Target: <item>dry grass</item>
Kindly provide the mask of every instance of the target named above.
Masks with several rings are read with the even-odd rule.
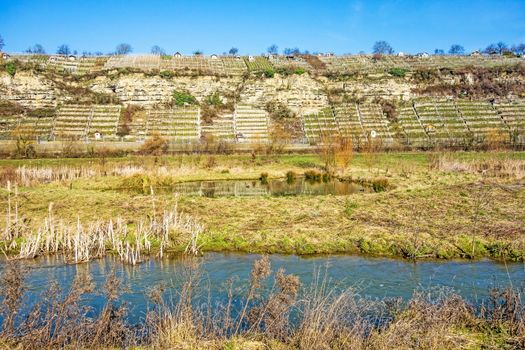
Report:
[[[525,249],[522,206],[525,201],[525,188],[519,174],[504,164],[523,164],[523,153],[457,153],[438,156],[423,154],[374,154],[373,158],[355,154],[344,176],[366,183],[379,179],[388,184],[388,190],[380,193],[339,196],[258,197],[222,197],[213,199],[180,195],[179,207],[207,228],[194,239],[188,250],[298,253],[302,254],[343,252],[403,256],[411,259],[428,257],[449,258],[455,257],[474,258],[484,256],[521,260]],[[2,215],[0,221],[3,230],[18,238],[33,236],[48,218],[48,207],[52,202],[54,217],[75,231],[79,217],[84,230],[98,221],[108,223],[119,217],[132,232],[141,221],[147,223],[153,211],[160,213],[171,210],[178,199],[169,191],[160,191],[151,197],[151,188],[192,180],[221,179],[257,179],[263,171],[270,178],[285,177],[287,173],[303,174],[313,169],[318,173],[323,161],[315,156],[252,157],[246,156],[215,156],[212,163],[208,158],[196,155],[176,157],[141,157],[103,162],[90,160],[36,161],[4,161],[4,180],[12,184],[12,191],[0,190]],[[450,162],[477,170],[479,164],[503,164],[501,175],[472,171],[447,171],[445,165]],[[175,235],[170,248],[179,251],[185,250],[191,237],[181,243]],[[14,182],[21,184],[16,196]],[[130,248],[135,244],[134,238],[129,240]],[[120,251],[128,249],[124,241]],[[153,248],[158,248],[158,242],[152,241]],[[124,190],[123,186],[139,190]],[[12,225],[15,221],[25,225]]]
[[[0,249],[4,252],[16,252],[13,259],[24,259],[33,258],[45,254],[62,254],[66,261],[72,263],[80,263],[105,256],[110,251],[115,252],[123,262],[135,265],[143,261],[144,255],[148,255],[155,251],[161,259],[166,250],[176,244],[186,244],[185,252],[194,255],[199,255],[198,237],[204,229],[203,225],[199,223],[192,217],[179,211],[177,205],[170,210],[157,213],[153,196],[153,205],[151,213],[147,220],[137,221],[134,226],[128,226],[121,217],[104,221],[100,220],[83,225],[78,217],[75,225],[68,224],[53,214],[53,203],[49,205],[48,214],[36,230],[31,230],[16,214],[13,222],[10,221],[4,232],[3,245]],[[8,220],[11,216],[11,203],[8,207]]]
[[[439,154],[441,155],[436,155],[431,158],[430,167],[432,170],[436,170],[448,172],[458,172],[479,174],[486,177],[513,178],[520,180],[525,178],[525,160],[521,159],[513,159],[509,158],[505,159],[469,160],[465,161],[459,160],[452,155],[448,154]]]

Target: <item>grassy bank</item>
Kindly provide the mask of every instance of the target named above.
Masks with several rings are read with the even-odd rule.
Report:
[[[284,177],[289,170],[300,175],[309,170],[322,171],[324,160],[316,155],[249,156],[233,155],[228,156],[188,155],[157,157],[135,157],[110,159],[24,160],[0,160],[0,182],[21,182],[16,199],[18,220],[24,223],[20,241],[40,227],[48,215],[51,202],[54,219],[74,226],[79,221],[84,224],[121,218],[131,229],[146,218],[157,217],[177,204],[179,209],[205,226],[198,243],[201,251],[231,251],[308,254],[323,253],[354,253],[403,257],[412,259],[427,258],[470,258],[491,257],[500,259],[521,260],[525,251],[525,152],[501,153],[459,153],[447,154],[415,153],[355,154],[348,169],[335,169],[335,175],[363,182],[383,181],[388,184],[388,191],[335,196],[269,197],[265,196],[212,198],[176,195],[168,190],[157,190],[156,186],[167,186],[186,181],[228,179],[258,179],[263,172],[271,178]],[[9,197],[13,216],[15,199],[13,189],[9,195],[5,187],[0,191],[2,212],[7,213]],[[22,182],[16,171],[20,168],[45,170],[58,176],[50,180],[37,172],[26,176]],[[187,235],[177,234],[166,250],[179,251],[184,249]],[[0,226],[6,227],[7,217],[3,216]]]

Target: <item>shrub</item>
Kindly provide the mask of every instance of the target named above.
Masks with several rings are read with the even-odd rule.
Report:
[[[311,55],[305,55],[304,58],[310,66],[317,70],[322,70],[326,69],[326,64],[320,60],[317,56]]]
[[[328,182],[332,179],[332,175],[330,173],[326,172],[325,171],[322,175],[322,181],[324,182]]]
[[[218,91],[215,91],[215,92],[208,96],[206,101],[208,105],[217,106],[222,106],[223,104],[222,100]]]
[[[306,72],[304,68],[298,67],[300,68],[296,68],[294,71],[294,74],[301,75],[305,73]]]
[[[395,67],[390,69],[389,68],[388,73],[391,75],[395,77],[403,77],[406,75],[407,69],[403,68]]]
[[[412,79],[417,83],[426,83],[431,82],[438,78],[440,76],[439,75],[437,71],[432,69],[417,69],[412,75]]]
[[[315,181],[321,181],[322,174],[319,172],[315,170],[309,170],[304,172],[304,176],[306,180]]]
[[[192,105],[198,104],[197,103],[197,101],[194,96],[192,96],[189,92],[185,91],[177,91],[177,90],[173,92],[173,102],[178,106],[182,106],[187,104]]]
[[[51,118],[55,116],[56,112],[57,111],[53,108],[38,108],[28,111],[28,116],[36,118]]]
[[[266,111],[268,111],[269,115],[272,120],[276,121],[284,119],[295,118],[296,114],[285,104],[279,101],[274,100],[267,102],[267,103],[265,107]]]
[[[219,117],[219,113],[218,112],[214,107],[207,104],[204,104],[201,109],[201,118],[205,125],[209,125],[213,124],[214,119]]]
[[[159,76],[165,79],[169,79],[173,77],[174,75],[174,73],[170,71],[168,71],[164,70],[166,71],[161,71],[159,74]]]
[[[146,140],[144,144],[140,147],[139,152],[140,154],[149,155],[161,155],[167,152],[168,148],[168,141],[157,134]]]
[[[268,179],[269,175],[267,172],[264,172],[260,174],[260,178],[259,178],[262,183],[264,184],[268,183]]]
[[[130,130],[130,125],[133,121],[135,115],[139,112],[143,110],[143,108],[139,106],[128,105],[126,109],[121,109],[120,124],[116,134],[119,136],[125,136],[130,134],[131,128]]]
[[[388,179],[384,178],[378,178],[373,180],[372,180],[371,184],[373,189],[375,193],[383,192],[387,190],[389,186],[389,182]]]
[[[397,118],[397,113],[396,106],[393,102],[382,99],[377,99],[373,101],[379,104],[380,104],[383,112],[389,120],[395,121]]]
[[[8,74],[13,78],[16,73],[16,66],[14,62],[9,62],[5,65],[5,69]]]
[[[3,117],[17,115],[23,114],[26,110],[24,107],[17,103],[6,100],[0,100],[0,117]]]
[[[286,174],[286,178],[288,183],[290,183],[294,181],[295,181],[295,180],[297,176],[297,174],[293,171],[288,171]]]
[[[269,69],[264,70],[263,75],[264,77],[269,78],[273,78],[275,75],[275,71],[273,69],[269,68]]]

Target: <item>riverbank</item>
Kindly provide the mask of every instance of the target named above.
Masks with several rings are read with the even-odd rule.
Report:
[[[197,155],[85,159],[0,160],[2,211],[7,214],[11,200],[11,218],[16,210],[19,222],[24,224],[17,239],[19,243],[38,230],[49,215],[50,207],[56,220],[75,227],[78,221],[87,226],[97,221],[115,222],[118,217],[130,227],[125,241],[134,242],[134,228],[138,222],[149,217],[158,217],[175,206],[205,227],[196,244],[201,251],[221,251],[298,254],[339,253],[402,257],[410,259],[441,258],[491,258],[516,261],[522,260],[525,249],[525,185],[524,174],[525,152],[448,153],[420,153],[356,154],[346,169],[335,169],[336,176],[369,183],[378,181],[385,186],[378,191],[345,195],[272,197],[268,196],[231,196],[212,198],[189,195],[176,195],[168,190],[156,191],[157,186],[168,186],[187,181],[252,179],[257,182],[264,172],[271,178],[284,178],[289,171],[299,176],[309,171],[323,172],[324,159],[317,155],[246,156],[239,155],[221,156]],[[166,249],[172,251],[183,251],[191,237],[183,233],[170,236],[171,244]],[[20,183],[16,196],[12,186],[10,195],[5,186],[7,181]],[[20,167],[37,170],[26,171],[24,180],[19,177]],[[155,255],[158,244],[153,241],[152,248]],[[6,215],[0,225],[6,227]],[[16,247],[9,252],[16,254]],[[4,247],[10,244],[4,239]]]

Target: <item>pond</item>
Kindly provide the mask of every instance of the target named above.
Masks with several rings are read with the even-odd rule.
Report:
[[[283,268],[289,273],[297,275],[304,287],[308,288],[317,273],[328,277],[330,287],[339,289],[354,288],[359,296],[372,299],[390,297],[410,298],[415,290],[452,290],[473,303],[478,304],[488,296],[490,287],[520,287],[525,280],[525,269],[523,264],[502,264],[487,260],[471,262],[465,261],[425,261],[414,263],[403,260],[354,256],[327,256],[305,257],[290,255],[271,255],[270,259],[273,271]],[[78,272],[90,272],[98,286],[102,286],[106,277],[114,270],[117,276],[122,279],[127,289],[120,299],[129,303],[130,311],[129,317],[131,322],[137,322],[144,316],[149,300],[147,296],[148,290],[162,284],[166,287],[166,293],[176,295],[184,265],[179,257],[160,259],[152,259],[136,266],[122,265],[114,256],[77,265],[66,265],[57,257],[43,257],[33,260],[27,260],[22,263],[29,269],[27,303],[28,307],[36,302],[40,294],[48,289],[51,281],[57,281],[63,289],[68,289]],[[235,287],[247,286],[253,262],[261,256],[253,254],[206,253],[202,258],[196,258],[200,264],[200,297],[206,299],[209,293],[213,305],[224,303],[227,297],[227,281],[233,278]],[[89,304],[98,310],[104,301],[101,295],[93,295],[88,298]],[[5,263],[0,261],[0,273],[5,267]]]
[[[234,180],[212,181],[202,181],[188,182],[177,184],[169,188],[169,190],[183,195],[211,197],[232,196],[284,196],[307,195],[345,195],[362,192],[371,192],[371,189],[352,182],[333,178],[326,181],[318,181],[306,179],[302,176],[291,181],[284,179],[271,179],[266,181],[256,180]]]

